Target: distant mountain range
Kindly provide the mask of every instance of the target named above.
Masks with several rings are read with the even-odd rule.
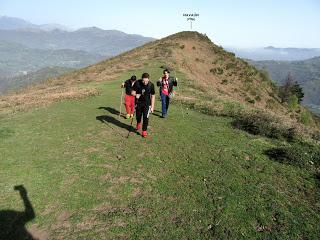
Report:
[[[287,61],[291,61],[304,60],[319,56],[320,56],[320,48],[277,48],[270,46],[269,47],[261,48],[226,48],[227,50],[235,53],[237,57],[258,61],[264,60]]]
[[[295,81],[297,81],[302,87],[305,94],[304,98],[303,103],[309,107],[315,112],[320,113],[320,57],[316,57],[311,59],[300,61],[250,61],[248,62],[260,69],[263,69],[268,71],[272,79],[279,83],[279,84],[283,84],[289,72],[291,73]]]
[[[71,68],[79,68],[87,66],[93,64],[106,58],[106,57],[97,54],[93,54],[83,51],[66,49],[60,50],[56,50],[36,49],[27,47],[23,45],[11,42],[5,42],[0,40],[0,77],[13,77],[19,75],[23,75],[46,67],[55,66]]]
[[[34,24],[25,20],[18,18],[9,17],[5,16],[0,16],[0,29],[4,30],[8,30],[27,29],[35,29],[47,31],[51,31],[55,29],[57,29],[65,31],[72,31],[72,29],[63,25],[54,23],[48,24],[44,24],[40,25]]]
[[[105,56],[113,56],[134,48],[155,39],[144,36],[133,34],[129,34],[116,30],[104,30],[96,27],[82,28],[75,31],[65,31],[61,25],[43,25],[40,26],[29,23],[23,20],[14,18],[2,17],[0,20],[0,41],[12,42],[24,45],[30,48],[45,49],[57,50],[64,49],[68,49],[86,51],[92,54],[97,54]],[[44,31],[42,28],[51,29],[51,31]]]
[[[83,28],[73,31],[68,27],[58,24],[47,24],[39,25],[31,23],[22,19],[9,17],[0,17],[0,93],[18,86],[25,86],[24,82],[30,84],[34,78],[36,82],[42,73],[41,69],[45,69],[43,76],[49,75],[46,73],[47,67],[52,68],[56,67],[69,69],[79,68],[87,66],[129,50],[154,40],[153,38],[143,36],[134,34],[127,34],[123,32],[115,30],[105,30],[95,27]],[[32,71],[36,73],[37,78],[33,77]],[[9,83],[12,78],[12,84]],[[18,81],[15,79],[19,77]],[[62,73],[63,71],[57,71]]]
[[[16,30],[0,30],[0,41],[12,42],[15,43],[22,44],[30,48],[47,49],[55,50],[66,49],[87,51],[92,54],[97,54],[107,56],[114,56],[155,39],[151,38],[147,38],[139,35],[128,34],[115,30],[104,30],[94,27],[84,28],[71,32],[59,30],[48,31],[24,29]]]

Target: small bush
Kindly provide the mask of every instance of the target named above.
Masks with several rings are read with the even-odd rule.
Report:
[[[225,116],[234,117],[240,115],[244,110],[244,108],[240,103],[236,102],[224,102],[223,105],[223,114],[220,114]]]
[[[288,102],[288,107],[290,111],[292,111],[296,110],[299,106],[298,99],[295,95],[291,95],[290,97],[289,95]]]
[[[220,75],[223,74],[223,69],[219,67],[218,68],[214,68],[210,69],[210,71],[211,73]]]
[[[227,79],[223,79],[221,82],[221,84],[226,85],[228,84],[228,80]]]
[[[236,67],[236,64],[234,63],[228,63],[226,66],[226,70],[228,70]]]
[[[245,100],[246,101],[252,104],[256,103],[254,102],[256,101],[250,98],[251,97],[246,97]]]
[[[261,70],[259,74],[263,82],[264,81],[271,81],[269,75],[267,71],[263,70]]]
[[[304,142],[295,142],[287,146],[279,147],[270,149],[265,152],[270,158],[279,162],[296,166],[310,170],[316,169],[320,167],[320,147]]]
[[[232,117],[238,116],[242,114],[245,110],[245,106],[238,102],[220,101],[219,100],[215,101],[199,101],[189,100],[187,101],[183,101],[183,103],[191,109],[193,109],[209,115],[219,116]]]
[[[273,109],[274,108],[276,103],[274,99],[268,99],[266,102],[266,107],[269,109]]]
[[[261,97],[259,95],[255,97],[255,100],[259,102],[261,101]]]
[[[252,77],[256,75],[256,71],[254,69],[250,68],[246,70],[247,77]]]
[[[314,131],[311,135],[311,137],[313,140],[320,141],[320,131]]]
[[[223,74],[223,69],[221,68],[217,68],[216,71],[216,73],[220,75]]]
[[[175,68],[171,65],[161,65],[160,68],[163,69],[169,69],[167,70],[171,71]]]
[[[197,48],[194,46],[191,48],[194,50]]]
[[[185,47],[185,45],[181,45],[180,48],[180,49],[184,49]]]
[[[205,61],[202,59],[196,58],[195,61],[198,62],[204,63]]]
[[[307,126],[309,126],[312,122],[312,114],[311,116],[310,112],[306,111],[302,111],[300,114],[299,119],[300,122]]]
[[[260,135],[272,138],[281,139],[285,139],[291,141],[298,137],[296,129],[287,127],[283,124],[281,120],[271,116],[266,113],[260,112],[253,112],[253,113],[240,116],[236,117],[232,124],[234,127],[248,132],[254,135]]]

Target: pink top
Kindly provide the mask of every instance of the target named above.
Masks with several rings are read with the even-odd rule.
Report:
[[[162,92],[163,94],[168,96],[169,94],[169,83],[168,79],[167,79],[163,77],[162,80]]]

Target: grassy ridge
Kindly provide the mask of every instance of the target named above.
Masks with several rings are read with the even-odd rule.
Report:
[[[44,232],[52,239],[115,239],[207,239],[211,238],[224,239],[315,239],[319,237],[319,184],[312,173],[304,169],[271,160],[265,155],[265,151],[286,143],[254,135],[232,128],[232,118],[210,116],[181,107],[177,102],[171,105],[169,119],[160,119],[157,112],[151,117],[150,138],[143,139],[134,132],[126,139],[130,123],[123,118],[119,119],[117,114],[120,98],[119,80],[101,84],[90,83],[89,87],[100,88],[102,95],[79,100],[69,100],[53,104],[49,107],[13,115],[2,115],[0,131],[0,150],[1,154],[0,171],[0,211],[6,209],[23,210],[21,199],[13,189],[13,185],[24,184],[36,212],[36,218],[27,224],[29,231]],[[153,68],[150,76],[160,76],[161,70]],[[133,73],[128,71],[121,79],[128,77]],[[160,101],[155,108],[160,111]]]

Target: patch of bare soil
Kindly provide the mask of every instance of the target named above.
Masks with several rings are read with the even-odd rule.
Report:
[[[29,232],[32,236],[34,240],[45,240],[49,239],[50,235],[49,234],[46,230],[42,229],[41,229],[35,224],[31,226],[28,230]]]

